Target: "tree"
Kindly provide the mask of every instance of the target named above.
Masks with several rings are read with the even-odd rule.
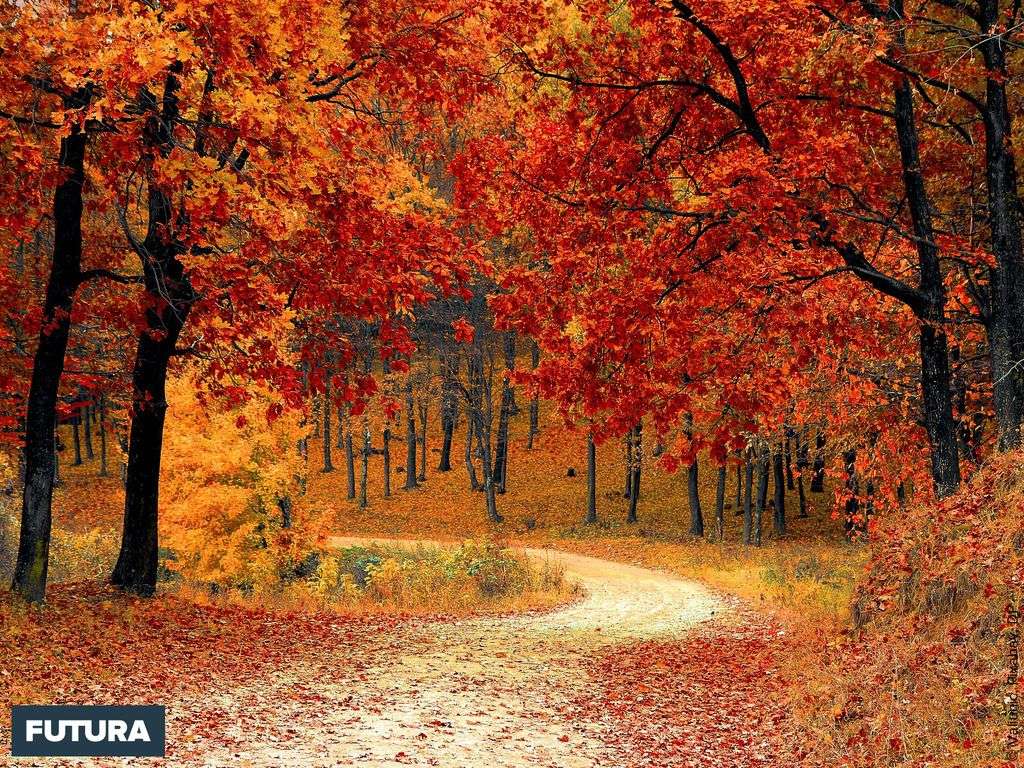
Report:
[[[597,468],[596,447],[592,434],[588,433],[587,440],[587,487],[588,491],[587,502],[587,511],[585,522],[589,524],[597,524],[596,481]]]

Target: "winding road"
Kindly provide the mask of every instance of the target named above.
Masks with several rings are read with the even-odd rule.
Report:
[[[295,721],[297,734],[278,747],[260,738],[228,754],[204,756],[208,765],[275,766],[393,766],[401,764],[483,768],[550,766],[554,768],[585,768],[622,765],[608,732],[611,723],[581,716],[577,703],[595,690],[584,662],[602,647],[631,645],[648,639],[678,636],[728,607],[701,585],[647,569],[550,550],[528,549],[529,556],[559,563],[568,579],[586,589],[585,598],[553,612],[513,617],[490,617],[448,622],[418,622],[398,628],[399,640],[371,666],[354,673],[339,668],[336,676],[302,680],[302,666],[280,675],[276,715],[284,722]],[[297,686],[315,689],[321,704],[311,713],[309,700],[293,701],[286,693]],[[276,693],[263,683],[248,695],[265,700]],[[228,713],[248,698],[236,691],[224,705]],[[355,543],[352,539],[334,539],[337,546]]]

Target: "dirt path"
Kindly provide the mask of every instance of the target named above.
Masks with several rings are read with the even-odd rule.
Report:
[[[241,717],[247,731],[231,748],[195,756],[202,765],[279,766],[392,766],[400,764],[491,768],[534,765],[567,768],[624,765],[624,756],[616,752],[607,719],[585,715],[579,704],[597,689],[586,661],[603,648],[678,637],[727,607],[700,585],[646,569],[549,550],[528,550],[531,557],[553,559],[563,567],[567,578],[584,586],[587,596],[568,607],[540,615],[398,625],[388,654],[375,654],[371,666],[357,671],[342,669],[325,676],[323,665],[282,670],[270,683],[264,679],[250,689],[234,690],[217,703],[227,718]],[[245,715],[273,711],[272,723]]]

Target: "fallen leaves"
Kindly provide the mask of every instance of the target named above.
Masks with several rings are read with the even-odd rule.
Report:
[[[803,740],[785,702],[789,683],[781,678],[778,667],[779,659],[793,650],[772,621],[745,609],[728,619],[706,624],[680,639],[662,639],[610,647],[591,661],[588,670],[600,687],[594,696],[579,700],[582,716],[603,720],[623,756],[624,765],[648,768],[691,766],[695,768],[725,768],[790,765],[805,756],[799,746]]]

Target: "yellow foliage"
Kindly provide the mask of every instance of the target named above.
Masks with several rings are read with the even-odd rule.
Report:
[[[169,400],[174,404],[174,417],[169,423],[162,472],[161,538],[168,567],[186,579],[257,590],[271,589],[291,577],[304,559],[317,548],[322,538],[318,524],[322,517],[302,506],[300,497],[307,467],[295,447],[302,434],[298,415],[286,413],[270,425],[264,416],[272,399],[265,393],[256,393],[245,405],[218,410],[216,402],[201,408],[189,379],[173,381]],[[287,507],[290,525],[284,526]]]

